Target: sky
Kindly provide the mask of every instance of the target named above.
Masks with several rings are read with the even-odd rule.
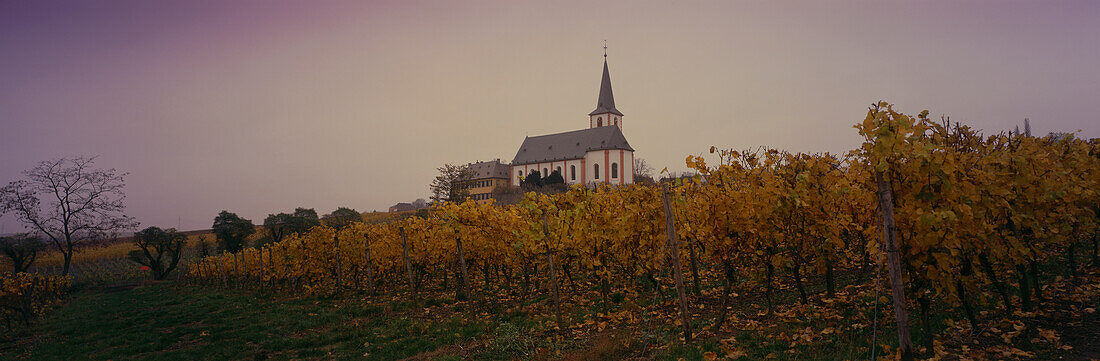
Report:
[[[1029,117],[1035,132],[1070,131],[1087,138],[1100,137],[1100,120],[1095,111],[1100,88],[1100,2],[1022,1],[806,1],[448,1],[0,0],[0,185],[22,178],[22,172],[43,160],[84,155],[98,155],[96,166],[126,172],[127,213],[146,226],[206,229],[223,208],[260,223],[266,215],[304,206],[325,214],[341,206],[383,211],[394,203],[427,197],[437,166],[495,159],[511,161],[524,137],[586,128],[598,94],[604,41],[618,109],[624,113],[623,131],[638,156],[658,170],[683,171],[687,155],[706,153],[710,146],[744,149],[763,145],[798,152],[845,152],[861,144],[854,126],[872,103],[884,99],[908,114],[926,110],[992,133],[1012,129]],[[0,218],[0,234],[17,231],[23,227],[10,215]]]

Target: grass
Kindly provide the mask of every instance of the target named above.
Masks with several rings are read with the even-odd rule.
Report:
[[[765,315],[760,287],[744,289],[732,301],[729,321],[718,331],[712,328],[720,304],[717,294],[718,283],[703,282],[703,296],[691,296],[694,344],[683,346],[681,329],[676,323],[675,289],[664,287],[661,295],[623,291],[611,296],[611,312],[605,312],[596,292],[567,296],[562,309],[569,327],[560,333],[552,330],[554,323],[547,291],[535,291],[525,298],[459,300],[452,289],[423,290],[416,305],[399,292],[382,294],[372,297],[346,293],[339,298],[298,296],[245,290],[149,282],[139,287],[80,288],[63,305],[14,335],[0,335],[0,359],[58,360],[201,359],[286,360],[296,359],[419,360],[596,360],[619,359],[662,360],[702,360],[708,352],[751,360],[769,358],[819,360],[869,359],[873,348],[877,357],[896,344],[888,299],[875,306],[873,275],[851,272],[838,277],[837,298],[824,298],[819,282],[810,282],[811,305],[800,305],[794,288],[780,286],[775,293],[776,312]],[[932,323],[950,352],[961,356],[962,349],[1009,350],[1016,346],[1040,359],[1088,360],[1100,355],[1096,340],[1100,316],[1096,312],[1100,280],[1100,268],[1084,268],[1079,280],[1062,279],[1060,268],[1045,269],[1048,298],[1041,311],[1026,317],[1003,314],[990,304],[985,305],[982,325],[972,332],[970,327],[949,326],[962,315],[945,305],[935,305]],[[1015,325],[1001,319],[1024,323],[1029,331],[1012,342],[1000,341]],[[915,310],[910,308],[910,326],[918,349],[922,335]],[[1056,331],[1053,341],[1042,336],[1043,329]],[[990,351],[985,357],[1008,358],[999,351]],[[592,284],[583,284],[580,290],[594,289]]]
[[[224,359],[280,360],[285,359],[331,359],[386,360],[401,359],[449,345],[476,342],[486,332],[488,325],[485,321],[465,321],[456,316],[438,320],[423,320],[386,312],[386,307],[321,299],[279,299],[261,295],[209,289],[182,289],[164,283],[118,291],[88,291],[73,295],[66,305],[33,326],[0,344],[0,358],[19,358],[31,360],[91,359],[96,360],[147,359],[171,360]]]

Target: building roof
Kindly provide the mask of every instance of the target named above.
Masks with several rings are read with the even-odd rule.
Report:
[[[596,150],[604,150],[617,149],[633,151],[619,127],[615,126],[606,126],[567,132],[525,138],[511,165],[526,164],[547,161],[556,161],[583,158],[586,152]]]
[[[492,161],[478,162],[467,165],[469,168],[474,171],[473,179],[475,180],[479,179],[494,178],[509,178],[510,173],[510,169],[509,165],[501,163],[499,159]]]
[[[588,115],[593,115],[607,113],[612,113],[620,116],[624,115],[616,109],[609,73],[607,62],[605,58],[601,83],[598,101],[596,109]]]
[[[394,205],[389,208],[390,213],[391,212],[397,212],[414,210],[416,209],[414,205],[410,203],[401,202]]]

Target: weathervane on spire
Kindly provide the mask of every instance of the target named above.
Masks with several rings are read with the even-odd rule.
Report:
[[[607,50],[606,41],[607,41],[605,38],[603,47],[604,51],[604,56],[606,59],[607,55]]]

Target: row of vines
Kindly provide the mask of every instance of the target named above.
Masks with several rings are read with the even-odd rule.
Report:
[[[528,193],[519,204],[504,206],[470,202],[437,204],[424,216],[376,224],[358,223],[338,231],[324,226],[264,247],[208,257],[189,269],[188,279],[195,283],[279,289],[308,294],[351,292],[417,292],[451,288],[466,299],[488,299],[539,292],[590,286],[599,304],[607,308],[611,294],[636,295],[660,290],[675,253],[689,270],[691,288],[698,296],[700,280],[719,287],[720,304],[713,328],[722,326],[734,291],[759,293],[771,313],[778,289],[794,289],[801,303],[809,303],[810,279],[830,297],[837,291],[838,273],[876,273],[887,267],[881,201],[886,198],[892,209],[904,296],[902,304],[920,310],[918,323],[927,331],[932,306],[946,307],[976,325],[983,309],[1030,311],[1043,301],[1041,264],[1067,261],[1068,278],[1078,273],[1075,254],[1089,254],[1096,263],[1100,208],[1100,143],[1062,135],[1035,137],[1011,134],[984,135],[961,124],[898,113],[887,103],[871,106],[864,121],[855,126],[864,141],[861,147],[845,155],[792,153],[766,148],[743,151],[710,148],[711,158],[688,156],[685,163],[699,174],[670,182],[671,207],[679,249],[670,253],[661,188],[650,186],[590,187],[576,186],[561,194]]]
[[[53,307],[57,306],[69,288],[69,277],[20,272],[0,274],[0,316],[6,329],[10,331],[18,325],[29,325],[33,318],[40,316]]]

